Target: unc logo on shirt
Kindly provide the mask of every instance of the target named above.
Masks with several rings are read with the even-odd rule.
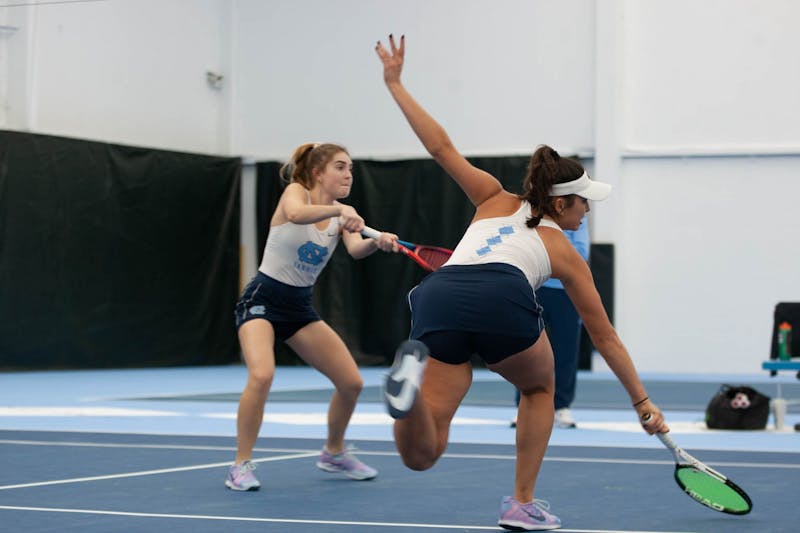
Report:
[[[491,252],[493,246],[499,245],[502,241],[504,236],[510,235],[514,233],[514,228],[511,226],[504,226],[498,229],[498,235],[493,236],[487,239],[486,240],[486,245],[479,248],[475,251],[479,257],[487,254]]]
[[[328,253],[328,248],[316,244],[311,241],[308,241],[298,248],[298,257],[299,261],[312,265],[317,265],[321,264]]]

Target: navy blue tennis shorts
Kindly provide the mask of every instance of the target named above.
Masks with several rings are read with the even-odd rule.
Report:
[[[408,294],[412,315],[411,339],[420,340],[428,346],[432,357],[445,363],[458,364],[469,361],[475,353],[488,364],[494,364],[533,345],[539,337],[544,328],[541,309],[537,303],[533,289],[522,272],[517,267],[500,263],[481,265],[456,265],[446,266],[429,275]]]
[[[244,323],[253,319],[263,319],[269,321],[272,325],[277,339],[284,341],[292,336],[305,325],[322,319],[312,306],[312,287],[298,287],[285,284],[259,271],[246,287],[236,305],[235,313],[237,330]]]

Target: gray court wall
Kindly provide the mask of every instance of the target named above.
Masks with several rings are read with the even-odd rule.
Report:
[[[301,141],[330,140],[344,143],[356,158],[405,158],[425,155],[384,88],[373,45],[389,33],[408,36],[406,83],[414,95],[441,121],[463,152],[475,155],[520,155],[545,142],[588,159],[595,177],[616,185],[611,200],[593,206],[591,218],[594,241],[613,243],[617,250],[616,324],[640,369],[650,371],[755,372],[768,353],[773,309],[778,301],[800,301],[800,256],[795,245],[800,228],[796,198],[800,197],[800,72],[796,40],[800,3],[789,0],[670,1],[640,0],[405,0],[113,0],[0,9],[0,127],[191,152],[283,160]],[[264,221],[244,220],[245,252],[253,257],[254,225]],[[223,75],[217,87],[207,81],[207,72]],[[243,196],[253,200],[246,174]]]

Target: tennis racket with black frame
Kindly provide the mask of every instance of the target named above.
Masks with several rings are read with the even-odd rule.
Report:
[[[681,489],[697,502],[716,511],[736,515],[744,515],[752,511],[752,501],[748,494],[740,487],[721,473],[709,467],[676,445],[670,436],[664,432],[655,434],[673,455],[675,462],[674,478]]]
[[[397,241],[399,251],[404,255],[415,262],[424,269],[430,272],[437,270],[449,259],[453,252],[452,250],[446,248],[435,246],[417,244],[401,240]],[[361,232],[363,236],[379,240],[381,232],[369,227],[365,227]]]

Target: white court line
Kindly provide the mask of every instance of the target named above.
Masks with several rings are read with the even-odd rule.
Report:
[[[650,465],[665,464],[674,465],[674,460],[665,461],[659,460],[637,460],[615,459],[572,458],[545,457],[544,461],[567,462],[584,462],[589,463],[593,462],[604,463],[631,464],[641,464]],[[792,463],[754,463],[710,461],[704,464],[711,465],[729,467],[756,468],[768,468],[783,469],[787,468],[800,469],[800,464]]]
[[[31,446],[67,446],[113,448],[158,449],[225,451],[234,451],[236,447],[185,445],[135,444],[113,443],[99,443],[72,441],[60,441],[4,440],[0,439],[0,444],[13,444]],[[551,457],[545,456],[544,461],[555,462],[648,465],[674,465],[674,460],[652,460],[622,459],[594,457]],[[800,463],[764,463],[708,461],[708,465],[727,467],[784,469],[800,469]],[[516,456],[512,454],[479,454],[445,453],[442,458],[490,460],[516,460]],[[296,457],[314,456],[320,451],[291,448],[254,448],[253,452],[266,453],[278,453],[305,454]],[[398,452],[378,451],[369,451],[355,448],[359,455],[380,456],[396,456]],[[229,462],[197,467],[186,467],[183,469],[201,468],[210,468],[222,464],[229,465]],[[278,460],[282,458],[255,459],[253,462]],[[293,455],[286,458],[295,458]]]
[[[170,444],[143,444],[121,443],[100,443],[77,441],[45,441],[0,439],[0,444],[13,444],[31,446],[66,446],[87,447],[110,448],[162,449],[199,450],[206,451],[235,451],[237,446],[219,446]],[[307,451],[310,453],[313,450],[306,450],[275,448],[254,448],[253,451],[266,452],[276,452],[297,453]]]
[[[80,441],[44,441],[9,439],[0,439],[0,444],[9,444],[31,446],[64,446],[110,448],[158,449],[173,450],[227,451],[236,451],[236,446],[218,446],[171,444],[145,444],[123,443],[100,443]],[[271,453],[320,453],[321,449],[273,448],[263,448],[255,447],[252,451]],[[396,456],[398,452],[367,451],[356,448],[352,449],[360,454],[390,456]]]
[[[186,416],[186,413],[171,411],[143,409],[137,409],[114,407],[66,406],[0,406],[0,416],[5,417],[169,417]]]
[[[162,469],[96,476],[47,481],[13,485],[0,486],[0,490],[4,490],[52,485],[75,483],[90,481],[124,478],[187,471],[230,466],[231,461],[217,463]],[[257,459],[251,459],[254,463],[278,461],[292,459],[314,457],[318,455],[319,451],[314,451],[276,457]]]
[[[544,456],[544,462],[565,462],[588,463],[615,464],[650,465],[664,465],[662,464],[674,465],[674,460],[650,460],[583,457],[552,457]],[[706,465],[753,468],[771,468],[782,469],[787,468],[800,469],[800,464],[794,463],[756,463],[728,462],[708,461]],[[445,453],[442,458],[516,460],[516,455],[511,455],[473,454]],[[371,452],[363,452],[359,451],[359,454],[366,455]]]
[[[284,519],[228,516],[171,514],[107,511],[99,510],[12,506],[6,506],[0,505],[0,510],[7,510],[93,514],[136,517],[190,519],[230,521],[261,522],[291,524],[330,525],[341,525],[379,527],[402,527],[411,528],[477,530],[498,531],[498,526],[485,526],[441,524],[378,522],[319,520]],[[688,532],[673,532],[633,530],[560,529],[559,531],[567,533],[690,533]]]

